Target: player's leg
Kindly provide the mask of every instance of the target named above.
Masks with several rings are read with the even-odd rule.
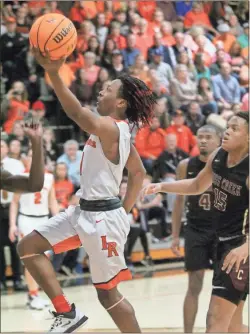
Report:
[[[230,324],[233,318],[233,316],[237,308],[237,305],[228,300],[225,299],[221,297],[215,296],[217,295],[212,295],[210,302],[209,309],[207,315],[207,328],[206,332],[209,333],[219,333],[228,332]]]
[[[109,290],[99,289],[95,289],[97,290],[98,298],[102,306],[106,309],[121,332],[126,333],[140,333],[141,331],[135,315],[135,312],[132,306],[121,294],[116,287]]]
[[[210,257],[211,239],[210,234],[207,230],[207,233],[199,231],[192,227],[192,223],[188,221],[188,224],[185,228],[185,268],[188,273],[188,289],[185,297],[183,309],[184,321],[184,329],[185,333],[192,333],[198,309],[199,296],[202,289],[205,271],[205,269],[210,268]]]
[[[245,303],[245,298],[239,304],[234,314],[229,327],[229,333],[249,333],[249,327],[243,324],[243,311]],[[244,297],[247,297],[247,295],[246,293]]]
[[[183,308],[184,316],[184,332],[187,333],[192,333],[198,309],[198,302],[200,293],[202,289],[204,277],[205,270],[200,270],[196,271],[192,271],[188,272],[188,289],[185,297],[184,304],[184,310]]]
[[[72,226],[70,221],[72,214],[75,214],[73,207],[71,209],[59,214],[51,219],[47,225],[38,228],[38,231],[34,231],[22,239],[18,245],[18,252],[27,269],[39,285],[45,292],[51,300],[56,310],[54,314],[56,319],[50,330],[52,332],[61,332],[63,327],[63,331],[72,331],[78,328],[86,322],[87,318],[75,308],[74,304],[70,305],[65,297],[58,281],[57,280],[55,272],[51,263],[44,253],[45,252],[52,249],[56,253],[58,253],[72,249],[80,246],[81,242],[76,232]]]
[[[98,213],[94,212],[87,212],[83,211],[79,219],[79,228],[78,232],[81,238],[84,242],[84,247],[89,256],[90,269],[93,283],[97,291],[98,297],[100,302],[110,315],[117,326],[122,332],[129,332],[133,333],[140,332],[140,328],[136,319],[134,309],[130,304],[120,293],[116,286],[122,281],[128,280],[132,278],[131,274],[127,268],[124,257],[124,247],[130,227],[128,219],[124,209],[120,209]]]

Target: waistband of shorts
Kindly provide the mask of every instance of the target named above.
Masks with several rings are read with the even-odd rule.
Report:
[[[24,214],[20,212],[19,211],[19,215],[20,215],[32,218],[42,218],[49,217],[49,215],[38,215],[40,216],[34,215],[30,215]]]
[[[116,198],[105,200],[86,200],[81,198],[79,203],[80,205],[81,210],[86,211],[96,212],[116,210],[115,209],[121,208],[122,204],[120,199],[118,197]]]

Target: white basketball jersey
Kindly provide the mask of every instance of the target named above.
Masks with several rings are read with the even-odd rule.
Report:
[[[19,212],[22,214],[30,216],[44,216],[49,214],[49,194],[52,187],[54,183],[54,178],[53,174],[45,173],[44,178],[44,183],[43,188],[40,192],[23,194],[20,196],[19,207]],[[28,175],[28,173],[24,173],[24,175]]]
[[[81,188],[77,194],[82,198],[86,200],[97,200],[114,198],[118,196],[120,184],[122,180],[123,171],[130,153],[130,133],[128,124],[124,121],[116,122],[120,132],[119,139],[119,153],[120,159],[117,165],[108,160],[105,156],[98,136],[91,135],[85,145],[80,168]]]

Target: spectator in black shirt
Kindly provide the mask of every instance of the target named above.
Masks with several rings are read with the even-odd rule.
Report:
[[[12,17],[9,17],[6,23],[7,32],[0,37],[0,50],[1,48],[0,58],[3,68],[3,73],[8,79],[8,89],[12,82],[18,80],[23,80],[24,78],[28,78],[29,74],[28,69],[26,63],[26,55],[28,48],[28,39],[23,37],[21,34],[16,32],[16,19]]]
[[[205,123],[205,117],[202,113],[199,104],[196,102],[191,102],[188,108],[188,112],[186,118],[186,124],[191,130],[194,135],[196,135],[198,129],[204,125]]]
[[[176,169],[180,161],[187,158],[189,155],[185,152],[177,147],[177,138],[175,134],[167,134],[166,137],[166,149],[157,159],[154,164],[153,175],[153,179],[158,182],[160,180],[164,182],[173,182],[176,178]],[[168,213],[171,214],[176,194],[167,194],[167,201]]]
[[[124,65],[123,64],[123,56],[121,51],[117,49],[118,50],[114,50],[112,54],[112,66],[109,72],[111,80],[115,80],[116,79],[120,76],[127,73],[127,72]]]

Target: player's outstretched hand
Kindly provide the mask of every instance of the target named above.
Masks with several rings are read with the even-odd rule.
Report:
[[[230,251],[228,255],[226,257],[223,264],[222,270],[229,274],[233,267],[235,266],[236,272],[238,272],[242,261],[245,263],[246,262],[249,255],[248,242],[245,242],[244,244]]]
[[[43,132],[41,124],[39,122],[35,122],[33,119],[29,122],[26,122],[24,126],[24,131],[27,136],[32,140],[38,140],[42,138],[43,134]]]
[[[153,183],[151,184],[150,184],[142,189],[140,196],[141,200],[142,199],[147,195],[161,192],[161,183]]]
[[[64,57],[58,60],[52,60],[50,56],[49,51],[48,49],[45,50],[45,54],[42,54],[37,46],[32,46],[31,51],[34,56],[36,60],[45,70],[46,71],[50,73],[57,73],[65,61],[66,59],[66,57]]]
[[[172,252],[178,257],[181,257],[180,248],[180,239],[176,237],[173,237],[171,247]]]

